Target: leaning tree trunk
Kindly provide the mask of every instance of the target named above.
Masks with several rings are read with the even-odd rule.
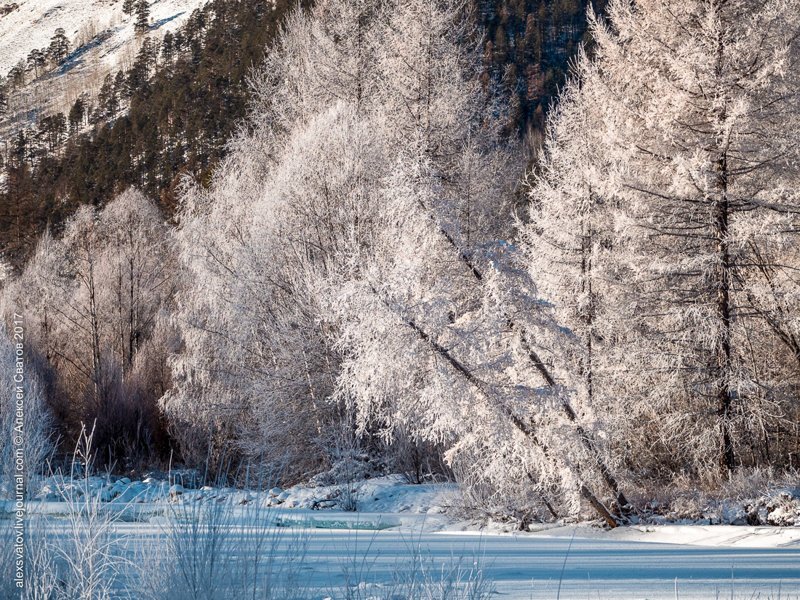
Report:
[[[414,321],[401,316],[391,306],[374,285],[370,284],[371,290],[386,308],[393,314],[400,319],[403,324],[414,332],[417,338],[429,346],[438,356],[446,361],[459,376],[463,377],[489,407],[496,409],[542,453],[553,465],[560,469],[564,467],[563,463],[539,437],[533,428],[521,418],[499,398],[495,398],[487,384],[479,378],[447,349],[440,344],[425,330]],[[614,528],[619,525],[621,518],[613,514],[590,489],[586,484],[580,484],[579,493],[594,509],[610,528]],[[551,504],[547,499],[543,497],[543,501],[552,515],[556,514]],[[600,471],[609,476],[603,464]],[[585,440],[585,432],[581,431],[581,440]]]
[[[569,421],[575,427],[582,445],[593,457],[599,472],[612,494],[617,505],[617,509],[621,514],[625,511],[630,509],[630,505],[617,480],[603,458],[592,434],[584,428],[569,401],[563,394],[557,393],[560,400],[560,407]],[[518,334],[527,359],[541,376],[548,388],[555,390],[557,386],[555,378],[533,348],[527,335],[526,329],[504,312],[503,315],[510,330]],[[456,252],[460,261],[466,266],[474,280],[478,283],[482,283],[484,279],[483,274],[467,253],[459,246],[453,237],[437,221],[434,215],[421,200],[418,200],[420,206],[446,241]],[[595,502],[590,501],[591,505],[595,506]]]

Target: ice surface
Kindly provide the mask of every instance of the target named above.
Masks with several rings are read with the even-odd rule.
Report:
[[[503,530],[509,525],[466,522],[444,514],[458,493],[453,485],[410,485],[395,475],[356,483],[361,513],[319,508],[336,495],[336,486],[274,488],[262,492],[205,486],[198,489],[150,477],[142,481],[96,477],[74,483],[46,480],[39,499],[28,504],[31,515],[47,513],[46,526],[54,538],[69,532],[64,503],[52,500],[62,494],[99,494],[108,509],[122,513],[113,530],[129,547],[141,549],[141,544],[163,543],[167,518],[173,508],[221,504],[232,513],[228,551],[249,547],[247,538],[263,534],[263,528],[253,527],[252,510],[257,508],[257,518],[284,531],[299,532],[308,540],[303,576],[319,599],[344,585],[343,574],[356,557],[366,557],[361,584],[377,590],[388,585],[409,562],[413,547],[436,566],[460,561],[464,569],[477,569],[496,586],[499,598],[540,599],[672,599],[677,598],[800,599],[800,528],[692,525],[637,525],[608,531],[592,525],[540,525],[537,531],[521,533]],[[288,534],[285,544],[295,538]]]

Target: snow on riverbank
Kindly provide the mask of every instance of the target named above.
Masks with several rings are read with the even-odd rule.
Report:
[[[206,503],[222,503],[235,507],[252,505],[273,509],[286,523],[323,528],[331,526],[328,519],[317,511],[338,512],[336,528],[393,528],[439,531],[455,534],[505,535],[558,538],[575,538],[622,542],[646,542],[703,546],[747,548],[777,548],[800,547],[800,527],[710,524],[708,519],[675,523],[662,522],[632,524],[609,531],[592,524],[534,524],[529,532],[518,532],[508,523],[458,520],[459,493],[454,484],[409,485],[402,476],[393,475],[342,485],[318,486],[295,486],[287,489],[273,488],[261,491],[209,486],[192,487],[187,473],[177,473],[168,479],[148,477],[136,482],[126,478],[96,476],[72,481],[51,477],[42,482],[40,490],[28,504],[29,513],[61,514],[65,509],[65,498],[79,498],[88,492],[113,509],[126,510],[146,519],[163,512],[163,508],[172,504],[190,505]],[[800,498],[784,490],[765,495],[760,507],[770,506],[772,511],[764,515],[764,522],[774,513],[778,522],[800,522]],[[746,512],[745,508],[733,509],[728,507],[725,512],[734,523]],[[347,504],[355,505],[357,511],[342,511]],[[2,512],[12,511],[11,502],[6,502]],[[744,506],[759,505],[751,501]]]
[[[800,527],[709,525],[630,525],[608,530],[588,525],[561,525],[545,526],[528,534],[536,537],[567,538],[575,538],[622,542],[641,542],[713,547],[750,548],[800,548]]]
[[[539,524],[524,532],[514,531],[514,524],[458,520],[460,500],[456,486],[445,484],[410,485],[400,476],[381,477],[351,484],[267,489],[262,491],[191,486],[191,474],[175,473],[168,479],[149,477],[139,481],[113,477],[93,477],[77,480],[46,479],[37,498],[28,503],[32,535],[38,535],[55,556],[84,532],[84,521],[115,541],[115,564],[125,565],[114,584],[136,595],[145,572],[155,588],[175,580],[173,570],[199,554],[182,552],[186,548],[215,548],[213,562],[225,572],[215,578],[217,597],[228,597],[249,581],[241,566],[255,559],[302,575],[304,600],[338,599],[427,598],[394,591],[411,580],[424,582],[426,592],[453,585],[485,587],[481,600],[497,596],[511,599],[582,600],[587,597],[620,600],[719,599],[800,600],[800,527],[765,527],[697,524],[629,525],[609,531],[593,524]],[[355,497],[358,513],[340,510]],[[142,556],[156,557],[136,570]],[[87,493],[101,502],[83,502]],[[0,524],[12,522],[0,513]],[[447,598],[473,598],[465,593]]]
[[[191,478],[185,474],[178,474],[167,479],[147,477],[139,481],[132,481],[128,478],[93,476],[88,478],[72,480],[55,477],[45,479],[28,505],[30,511],[48,512],[68,498],[78,498],[88,493],[106,503],[119,506],[127,504],[138,505],[172,503],[188,504],[206,502],[227,503],[233,506],[255,504],[267,508],[318,510],[345,510],[345,504],[364,513],[397,513],[442,515],[451,507],[458,497],[457,487],[452,484],[408,484],[402,476],[393,475],[371,479],[350,484],[322,486],[295,486],[285,490],[276,487],[260,490],[190,485]],[[10,502],[6,502],[5,510],[10,511]],[[0,484],[0,498],[4,489]]]

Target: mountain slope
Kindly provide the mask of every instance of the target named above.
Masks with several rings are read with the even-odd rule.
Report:
[[[134,39],[134,17],[124,14],[122,10],[123,0],[14,0],[14,3],[5,3],[7,13],[0,17],[0,73],[5,74],[19,61],[26,59],[31,50],[48,46],[56,28],[63,28],[74,49],[80,46],[81,42],[88,43],[95,33],[108,32],[108,36],[95,48],[96,56],[110,68],[115,66],[123,51]],[[152,26],[162,32],[175,29],[184,23],[193,10],[205,4],[207,0],[152,0],[150,7]],[[0,14],[4,12],[0,4]],[[94,62],[94,57],[86,62]]]
[[[53,72],[12,93],[9,114],[0,126],[0,157],[4,167],[0,176],[0,252],[17,266],[21,264],[46,226],[56,227],[80,204],[103,204],[127,186],[135,185],[157,200],[170,216],[176,202],[176,186],[185,174],[205,182],[225,151],[225,144],[245,114],[248,100],[247,72],[262,59],[286,14],[298,3],[294,0],[165,0],[151,1],[151,27],[146,36],[135,35],[132,18],[122,14],[122,0],[22,0],[17,8],[0,18],[0,54],[19,41],[22,23],[31,30],[34,41],[13,50],[16,61],[28,47],[41,47],[59,25],[76,38],[71,57]],[[470,0],[470,9],[484,33],[484,82],[510,98],[509,136],[527,131],[533,145],[543,122],[543,115],[567,69],[567,62],[585,33],[585,0]],[[76,50],[75,46],[92,33],[91,42]],[[93,21],[97,24],[82,35],[80,30]],[[176,49],[178,36],[183,44]]]

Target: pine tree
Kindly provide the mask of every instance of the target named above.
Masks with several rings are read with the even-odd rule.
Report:
[[[114,78],[114,89],[119,98],[126,98],[130,97],[130,91],[128,87],[128,83],[123,70],[119,70]]]
[[[71,134],[79,130],[83,124],[86,113],[86,106],[83,97],[78,97],[70,110],[68,117]]]
[[[5,114],[8,109],[8,85],[5,79],[0,78],[0,115]]]
[[[21,60],[18,64],[11,68],[8,74],[8,80],[14,88],[18,88],[24,85],[25,73],[25,61]]]
[[[150,9],[149,0],[136,0],[134,9],[136,17],[134,28],[137,33],[141,34],[147,32],[150,26]]]
[[[34,49],[29,52],[27,59],[28,69],[33,70],[37,79],[39,77],[40,71],[46,64],[46,53],[40,49]]]
[[[99,108],[102,110],[105,117],[110,118],[115,115],[119,107],[119,101],[112,76],[109,73],[105,78],[98,95],[98,100]]]
[[[168,64],[172,62],[172,59],[176,49],[174,41],[174,37],[171,32],[167,32],[164,36],[162,43],[161,54],[164,62]]]
[[[66,59],[69,54],[69,50],[70,44],[63,28],[57,28],[47,51],[47,55],[50,60],[59,65]]]

